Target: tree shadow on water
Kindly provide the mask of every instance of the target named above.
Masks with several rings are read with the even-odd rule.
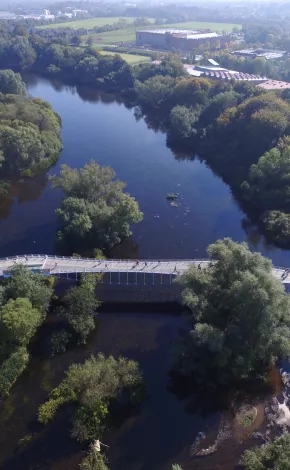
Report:
[[[4,466],[5,470],[51,470],[53,463],[64,461],[73,457],[73,464],[72,469],[77,470],[80,457],[77,453],[81,450],[77,443],[70,436],[70,431],[71,425],[69,412],[60,411],[56,416],[53,422],[33,437],[29,443],[25,446],[18,445],[12,458],[5,462]],[[32,422],[29,426],[32,436],[34,431],[40,427],[36,422]]]
[[[186,452],[189,456],[190,448],[197,434],[204,429],[205,425],[214,423],[218,417],[210,415],[206,421],[200,413],[188,414],[186,407],[187,401],[179,398],[169,389],[170,349],[172,343],[176,338],[178,320],[182,328],[181,318],[177,318],[173,323],[164,324],[158,329],[155,340],[155,347],[149,350],[142,350],[142,348],[127,350],[124,355],[138,361],[148,387],[148,397],[138,415],[127,418],[120,427],[111,431],[105,438],[105,443],[111,446],[108,453],[110,470],[117,470],[121,468],[128,470],[161,470],[170,468],[171,463],[175,463],[176,457],[186,448]]]

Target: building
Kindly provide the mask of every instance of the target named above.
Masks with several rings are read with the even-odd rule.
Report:
[[[170,29],[153,29],[151,30],[140,30],[136,31],[136,43],[138,46],[147,45],[158,49],[169,50],[191,51],[200,45],[205,43],[209,43],[212,45],[221,46],[225,43],[229,36],[221,35],[208,29],[192,31],[188,30]]]
[[[73,17],[77,17],[80,16],[80,17],[88,15],[88,10],[77,9],[73,9],[75,10],[72,10],[72,13]]]
[[[290,87],[290,83],[288,82],[281,81],[275,80],[268,80],[258,86],[260,86],[262,88],[268,90],[278,90],[289,89]]]
[[[234,80],[247,82],[255,84],[262,84],[268,81],[267,77],[251,74],[238,72],[221,67],[219,65],[215,66],[201,66],[197,65],[195,66],[189,64],[185,64],[184,66],[189,75],[196,77],[211,78],[209,79],[227,81]]]
[[[37,10],[27,10],[23,12],[25,13],[20,15],[16,18],[21,19],[26,19],[45,20],[52,20],[56,17],[55,16],[51,14],[49,10],[45,9],[39,9]]]
[[[258,49],[245,49],[232,52],[233,55],[240,57],[253,58],[253,59],[257,57],[263,57],[267,59],[275,59],[282,58],[286,53],[286,51],[273,50],[261,48],[256,48]]]

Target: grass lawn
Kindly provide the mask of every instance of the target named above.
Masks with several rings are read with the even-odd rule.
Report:
[[[130,22],[134,21],[137,17],[127,17],[123,18],[117,17],[106,17],[102,18],[93,18],[82,20],[78,20],[67,22],[54,24],[50,24],[45,26],[39,26],[36,28],[40,29],[59,28],[68,27],[76,29],[83,28],[87,29],[91,29],[95,26],[102,26],[106,24],[112,24],[116,22],[120,19],[124,19]],[[149,21],[154,21],[153,19],[149,19]]]
[[[130,65],[134,65],[138,64],[142,62],[149,62],[152,60],[148,57],[147,57],[139,55],[128,54],[124,53],[121,53],[117,55],[119,55]],[[116,51],[116,53],[107,51],[98,51],[103,55],[114,55],[119,52]]]
[[[92,34],[95,43],[102,44],[108,44],[106,45],[122,42],[130,42],[135,43],[136,37],[135,33],[136,29],[164,29],[173,27],[179,29],[210,29],[217,32],[228,31],[226,32],[231,32],[234,27],[242,28],[240,24],[223,23],[199,22],[195,22],[190,22],[169,24],[165,26],[152,25],[151,27],[129,27],[125,29],[96,34]]]

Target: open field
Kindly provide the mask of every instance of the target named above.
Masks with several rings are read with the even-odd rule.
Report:
[[[210,29],[217,32],[228,31],[226,32],[231,32],[234,27],[242,28],[240,24],[223,23],[198,22],[188,22],[184,23],[179,23],[169,24],[165,26],[151,25],[153,26],[134,28],[136,27],[129,27],[125,29],[95,34],[92,35],[95,43],[104,44],[108,44],[106,45],[122,42],[126,42],[135,43],[136,38],[135,33],[136,29],[164,29],[168,28],[187,29]]]
[[[83,28],[88,29],[92,29],[96,26],[100,27],[106,24],[111,24],[116,23],[119,19],[123,19],[130,22],[134,21],[137,17],[124,17],[126,18],[118,17],[104,17],[102,18],[93,18],[82,20],[78,20],[67,22],[51,24],[43,26],[38,26],[37,29],[43,29],[62,28],[67,27],[76,29]],[[155,21],[149,18],[149,21]]]
[[[122,53],[119,54],[117,50],[116,53],[108,51],[98,51],[103,55],[114,55],[117,53],[130,65],[136,65],[142,62],[149,62],[152,60],[148,57],[146,57],[141,55],[137,55]]]

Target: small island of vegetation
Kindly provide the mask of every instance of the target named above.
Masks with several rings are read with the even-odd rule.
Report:
[[[63,165],[61,169],[60,177],[53,176],[52,180],[54,188],[61,188],[65,196],[57,213],[63,224],[63,230],[58,234],[61,241],[71,248],[72,252],[80,247],[86,246],[86,250],[96,248],[106,249],[113,246],[131,234],[130,224],[137,223],[142,220],[143,216],[135,199],[123,191],[127,184],[117,179],[114,170],[109,167],[102,167],[92,160],[79,170]]]

